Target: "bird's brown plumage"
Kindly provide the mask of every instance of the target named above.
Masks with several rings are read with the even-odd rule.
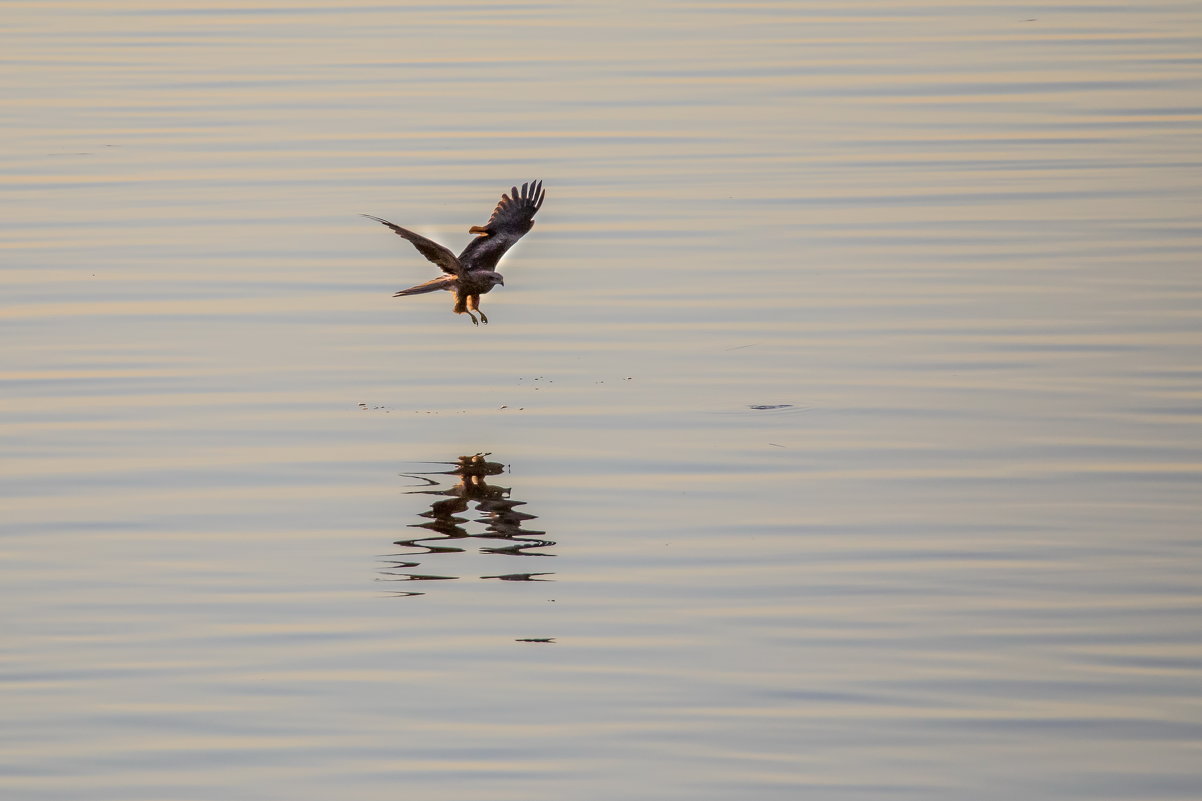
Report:
[[[488,319],[479,308],[479,296],[488,292],[497,284],[504,285],[503,277],[494,270],[504,253],[534,226],[534,214],[540,209],[545,196],[541,181],[536,180],[511,189],[511,194],[503,194],[487,223],[482,226],[474,226],[468,230],[477,235],[457,257],[445,247],[427,238],[375,216],[363,215],[386,226],[411,243],[424,256],[443,270],[444,275],[396,293],[394,297],[421,294],[439,290],[455,291],[456,295],[454,310],[457,314],[467,313],[474,323],[478,324],[473,312],[479,313],[481,322],[487,323]]]

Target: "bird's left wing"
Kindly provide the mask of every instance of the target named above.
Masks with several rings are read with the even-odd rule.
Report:
[[[388,227],[400,236],[413,244],[418,251],[430,261],[437,265],[446,273],[457,276],[461,273],[461,266],[459,261],[449,249],[431,240],[381,218],[371,215],[363,214],[363,216],[376,221]]]

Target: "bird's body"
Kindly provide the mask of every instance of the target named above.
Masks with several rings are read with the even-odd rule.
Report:
[[[450,250],[420,235],[378,217],[362,215],[385,225],[414,245],[419,252],[442,269],[443,275],[396,293],[394,297],[421,294],[441,290],[455,292],[454,313],[459,314],[467,313],[475,325],[489,320],[479,308],[480,295],[488,293],[496,285],[504,285],[504,278],[494,270],[504,253],[534,226],[533,216],[540,208],[545,196],[540,180],[511,188],[512,197],[504,193],[486,225],[470,227],[469,232],[477,235],[457,258]]]

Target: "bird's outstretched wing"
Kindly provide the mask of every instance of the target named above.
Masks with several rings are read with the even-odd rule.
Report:
[[[453,288],[456,284],[457,278],[453,275],[447,274],[435,278],[418,285],[396,292],[393,297],[397,297],[427,293],[439,290]]]
[[[482,226],[473,226],[469,231],[480,235],[468,245],[458,258],[465,270],[493,270],[505,252],[533,227],[533,216],[540,209],[545,196],[541,180],[522,184],[521,190],[513,186],[509,194],[503,194],[487,223]]]
[[[469,230],[473,233],[494,234],[505,232],[516,232],[519,237],[529,230],[528,224],[541,206],[545,194],[542,190],[541,180],[528,183],[524,183],[519,191],[517,187],[511,188],[512,197],[504,193],[485,226],[474,226]]]
[[[453,276],[459,274],[462,269],[460,262],[449,249],[433,241],[381,218],[363,213],[363,216],[376,221],[391,229],[400,236],[413,244],[418,251],[430,261],[437,265],[446,273]]]

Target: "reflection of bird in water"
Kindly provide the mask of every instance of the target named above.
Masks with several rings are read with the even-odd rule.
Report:
[[[504,285],[504,278],[494,270],[504,253],[534,226],[533,218],[546,196],[539,180],[511,189],[512,195],[503,194],[486,225],[470,227],[469,232],[477,234],[457,258],[449,249],[420,235],[375,216],[362,215],[385,225],[413,244],[422,255],[442,269],[443,275],[396,293],[394,297],[420,294],[441,290],[454,291],[456,298],[454,308],[456,314],[467,313],[474,324],[488,323],[488,318],[479,308],[480,295],[488,293],[496,285]],[[479,322],[473,312],[479,313]]]
[[[488,483],[487,478],[504,473],[504,464],[488,460],[489,453],[478,453],[472,456],[460,456],[457,461],[438,463],[453,466],[450,470],[405,475],[426,482],[429,488],[408,493],[436,496],[429,509],[420,515],[428,520],[410,526],[428,530],[434,535],[401,540],[396,544],[412,550],[394,556],[426,556],[464,552],[465,548],[450,544],[456,540],[476,539],[496,540],[496,545],[481,548],[479,553],[515,556],[553,556],[544,551],[557,543],[542,539],[546,532],[526,530],[521,526],[537,517],[517,510],[524,502],[510,499],[511,488]],[[549,573],[508,573],[481,577],[509,581],[537,581]],[[388,572],[395,580],[412,581],[446,579],[455,577]],[[440,482],[425,476],[458,476],[458,482],[450,487],[435,489]],[[419,566],[421,562],[393,559],[390,567],[405,569]],[[485,524],[485,533],[471,534],[464,526],[470,522]],[[461,515],[473,506],[482,515],[473,522]]]

